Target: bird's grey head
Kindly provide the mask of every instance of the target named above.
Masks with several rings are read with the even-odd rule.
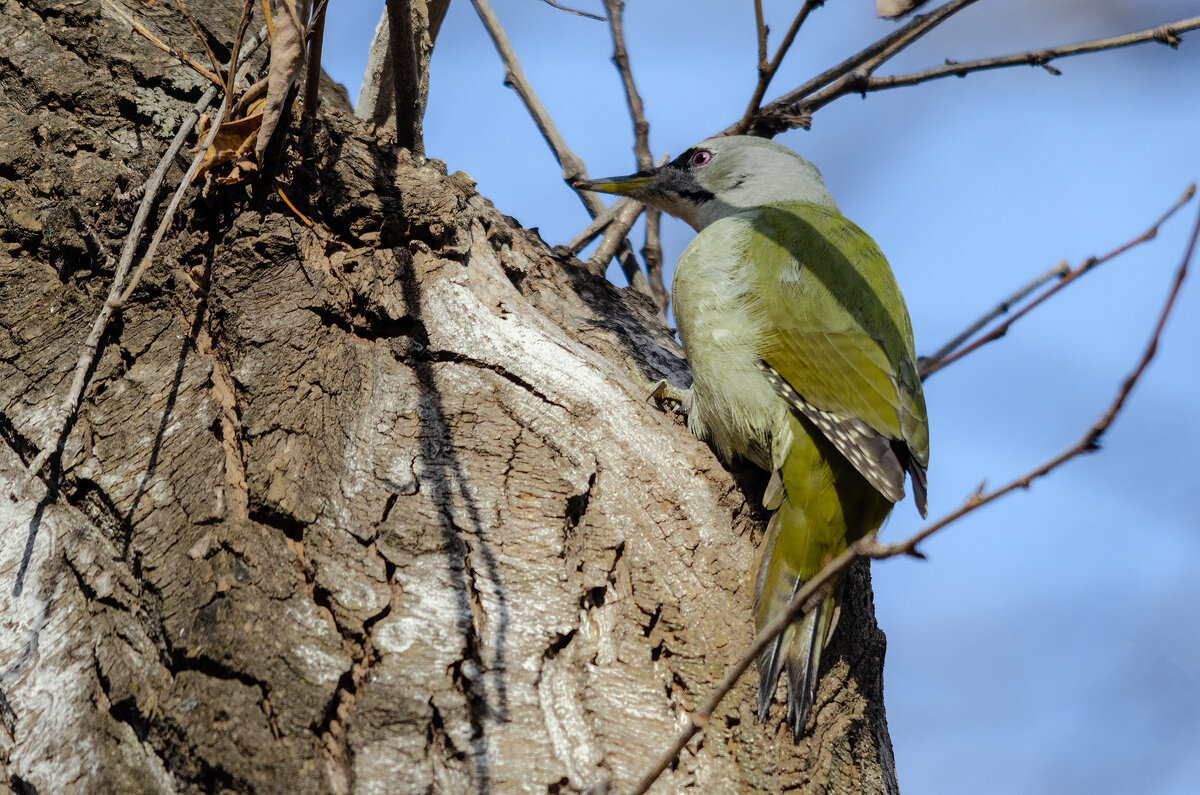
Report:
[[[781,201],[809,201],[837,210],[836,205],[824,185],[817,168],[784,146],[766,139],[749,136],[728,136],[708,139],[690,148],[664,166],[624,177],[578,182],[576,186],[585,189],[631,196],[682,219],[698,230],[718,219],[754,207]]]

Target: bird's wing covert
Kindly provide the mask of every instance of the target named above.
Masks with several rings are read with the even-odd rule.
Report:
[[[839,214],[812,203],[792,202],[764,207],[756,216],[747,254],[762,282],[755,290],[765,329],[762,357],[764,368],[784,397],[825,435],[883,495],[894,501],[902,499],[905,469],[912,473],[919,508],[924,512],[924,470],[928,460],[927,422],[923,395],[917,374],[910,322],[899,289],[885,259],[869,236]]]

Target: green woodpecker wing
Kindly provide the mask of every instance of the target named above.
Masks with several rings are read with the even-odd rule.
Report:
[[[900,291],[883,255],[868,235],[834,210],[809,202],[783,202],[756,209],[747,257],[756,264],[758,307],[765,325],[762,367],[779,392],[798,412],[812,422],[877,490],[893,502],[902,498],[905,471],[911,473],[915,499],[922,515],[926,514],[925,471],[928,461],[927,416],[916,364],[911,325]]]

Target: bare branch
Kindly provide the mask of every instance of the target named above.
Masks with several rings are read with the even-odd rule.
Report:
[[[471,0],[489,33],[506,69],[505,84],[514,89],[525,106],[560,164],[562,177],[569,184],[585,180],[587,176],[583,161],[568,146],[525,75],[510,41],[488,0]],[[632,247],[627,241],[620,245],[619,260],[623,271],[630,285],[650,296],[649,286],[633,254]],[[605,211],[605,204],[591,192],[575,190],[593,219]]]
[[[757,68],[760,78],[765,74],[769,66],[767,55],[767,46],[769,29],[765,22],[762,4],[762,0],[754,0],[754,4],[757,46]]]
[[[663,278],[663,257],[660,237],[661,211],[656,208],[646,208],[646,221],[645,244],[641,251],[646,267],[647,276],[652,296],[659,308],[665,322],[666,316],[666,311],[670,304],[670,293],[665,286]]]
[[[649,124],[645,116],[643,104],[632,75],[623,34],[622,18],[624,3],[620,0],[605,0],[614,46],[613,60],[621,76],[634,128],[635,142],[634,149],[639,169],[648,169],[654,164],[648,140]],[[647,208],[646,236],[642,251],[650,294],[664,317],[669,301],[669,294],[663,285],[661,272],[662,254],[659,232],[661,212],[652,208]],[[636,213],[630,221],[630,226],[636,218]],[[599,257],[599,249],[592,259]]]
[[[561,11],[572,14],[599,21],[605,21],[604,17],[587,12],[570,8],[563,6],[554,0],[543,0],[541,1]]]
[[[979,0],[952,0],[944,5],[926,14],[916,16],[907,24],[865,48],[861,51],[768,104],[742,129],[740,121],[726,128],[722,134],[734,134],[740,131],[769,137],[796,126],[807,126],[811,111],[800,102],[815,92],[840,80],[845,81],[850,77],[862,78],[947,19]]]
[[[48,460],[59,451],[87,384],[87,377],[111,317],[128,295],[128,291],[122,296],[122,288],[137,248],[137,244],[162,182],[174,159],[185,143],[200,115],[216,96],[217,87],[209,88],[182,122],[179,130],[145,185],[142,199],[124,243],[109,293],[85,342],[75,368],[69,392],[53,413],[48,442],[27,468],[26,483],[35,478]],[[265,27],[246,44],[238,58],[238,63],[245,63],[266,37]],[[153,249],[144,256],[131,285],[136,284],[136,278],[144,269]],[[181,182],[181,190],[190,184],[190,174]],[[209,144],[200,147],[197,157],[202,157]],[[227,93],[222,108],[228,107],[230,97]],[[172,210],[168,209],[164,221],[169,220]],[[231,66],[228,70],[232,79],[235,69]],[[219,129],[214,122],[212,130]],[[193,161],[194,169],[199,161]]]
[[[959,509],[901,542],[887,545],[870,544],[862,552],[874,558],[884,558],[905,554],[923,557],[916,549],[917,545],[935,532],[966,514],[1019,488],[1027,489],[1032,483],[1072,458],[1099,449],[1099,441],[1118,415],[1135,385],[1155,355],[1160,337],[1176,300],[1200,235],[1200,214],[1198,214],[1181,262],[1176,271],[1172,285],[1147,345],[1138,363],[1122,384],[1116,396],[1106,411],[1085,433],[1075,445],[1037,468],[990,493],[973,495]]]
[[[942,347],[927,357],[918,357],[918,368],[924,378],[926,368],[943,359],[993,320],[1009,312],[1011,308],[1044,284],[1056,278],[1061,279],[1067,276],[1071,271],[1068,263],[1064,260],[1020,288],[1016,292],[1004,299],[995,307]]]
[[[504,82],[517,93],[560,164],[563,179],[569,183],[586,178],[586,172],[583,162],[568,146],[528,80],[506,34],[488,0],[472,0],[475,7],[502,59],[506,72]],[[591,196],[595,201],[589,201],[590,194],[579,193],[593,217],[603,210],[603,205],[598,198]]]
[[[634,202],[625,206],[608,225],[600,244],[586,264],[593,273],[603,274],[607,266],[608,262],[614,255],[642,211],[642,207],[639,202]]]
[[[305,90],[303,105],[303,113],[310,118],[315,116],[318,107],[324,27],[327,4],[325,0],[319,0],[309,22],[306,36],[308,52],[306,67]]]
[[[1070,459],[1098,449],[1098,441],[1120,412],[1133,388],[1154,356],[1161,335],[1179,292],[1200,235],[1200,214],[1198,214],[1181,262],[1148,344],[1135,368],[1125,380],[1106,412],[1094,423],[1074,446],[1019,478],[992,492],[972,494],[960,508],[902,542],[884,545],[876,542],[874,533],[865,536],[849,546],[847,550],[824,567],[820,573],[800,587],[781,614],[761,631],[739,659],[730,666],[724,679],[691,715],[670,746],[645,773],[632,790],[633,795],[642,795],[674,760],[691,739],[708,724],[720,703],[761,652],[781,633],[805,612],[813,598],[827,588],[833,577],[846,569],[858,557],[881,559],[903,555],[924,557],[916,548],[921,541],[965,515],[1019,488],[1028,488],[1033,481],[1044,476]]]
[[[641,204],[637,200],[630,198],[622,198],[596,215],[586,227],[582,230],[568,243],[560,248],[564,253],[572,256],[576,255],[594,239],[601,234],[614,219],[632,204]]]
[[[624,2],[620,0],[604,0],[614,46],[613,62],[616,66],[621,77],[634,127],[635,139],[635,153],[639,169],[649,169],[653,161],[648,141],[649,124],[645,116],[642,100],[637,90],[631,71],[623,34],[622,17]]]
[[[766,38],[768,30],[763,21],[761,3],[756,0],[755,9],[759,46],[758,82],[742,118],[735,126],[739,132],[744,132],[749,126],[752,119],[758,110],[766,91],[778,70],[785,55],[790,48],[800,28],[813,10],[823,5],[825,0],[806,0],[797,14],[785,35],[775,55],[769,63],[766,60]]]
[[[128,24],[154,46],[175,58],[214,84],[219,86],[223,84],[221,77],[198,63],[184,52],[173,46],[164,42],[151,32],[138,20],[130,13],[112,0],[103,0],[104,4],[120,18]]]
[[[944,65],[908,74],[879,77],[867,77],[854,83],[830,87],[803,103],[810,113],[846,93],[864,93],[917,84],[949,76],[965,77],[969,73],[1021,65],[1041,67],[1058,76],[1058,70],[1048,65],[1051,61],[1066,57],[1120,48],[1157,40],[1176,49],[1181,42],[1178,34],[1200,28],[1200,17],[1193,17],[1151,29],[1079,43],[966,62],[947,61]]]
[[[965,347],[957,347],[992,319],[1007,312],[1010,304],[1016,301],[1048,279],[1045,274],[999,306],[950,343],[928,358],[924,358],[919,362],[920,374],[923,379],[983,346],[1004,336],[1012,325],[1053,295],[1096,267],[1155,237],[1160,227],[1195,195],[1196,186],[1192,183],[1180,198],[1143,233],[1101,256],[1089,258],[1077,267],[1062,274],[1059,281],[987,334]],[[1060,266],[1047,275],[1052,278]]]

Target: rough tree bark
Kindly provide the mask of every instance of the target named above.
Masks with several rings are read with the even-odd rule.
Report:
[[[477,195],[469,178],[432,161],[421,165],[328,100],[312,128],[296,128],[283,173],[289,196],[317,225],[309,230],[272,194],[242,185],[189,195],[175,231],[107,336],[59,464],[22,488],[22,468],[49,443],[48,408],[64,395],[81,345],[108,289],[114,257],[137,203],[113,197],[141,184],[202,87],[197,77],[145,42],[95,0],[0,1],[0,708],[0,780],[17,792],[572,792],[606,782],[625,790],[750,639],[754,552],[763,528],[760,475],[726,470],[675,414],[659,412],[623,374],[632,367],[686,384],[686,366],[649,300],[586,272]],[[882,703],[883,635],[875,625],[866,566],[856,570],[817,699],[817,728],[794,747],[777,711],[765,726],[754,721],[751,674],[658,786],[658,791],[872,792],[897,790]],[[190,29],[171,5],[123,1],[167,40],[192,42]],[[188,9],[228,47],[239,2],[188,2]]]

